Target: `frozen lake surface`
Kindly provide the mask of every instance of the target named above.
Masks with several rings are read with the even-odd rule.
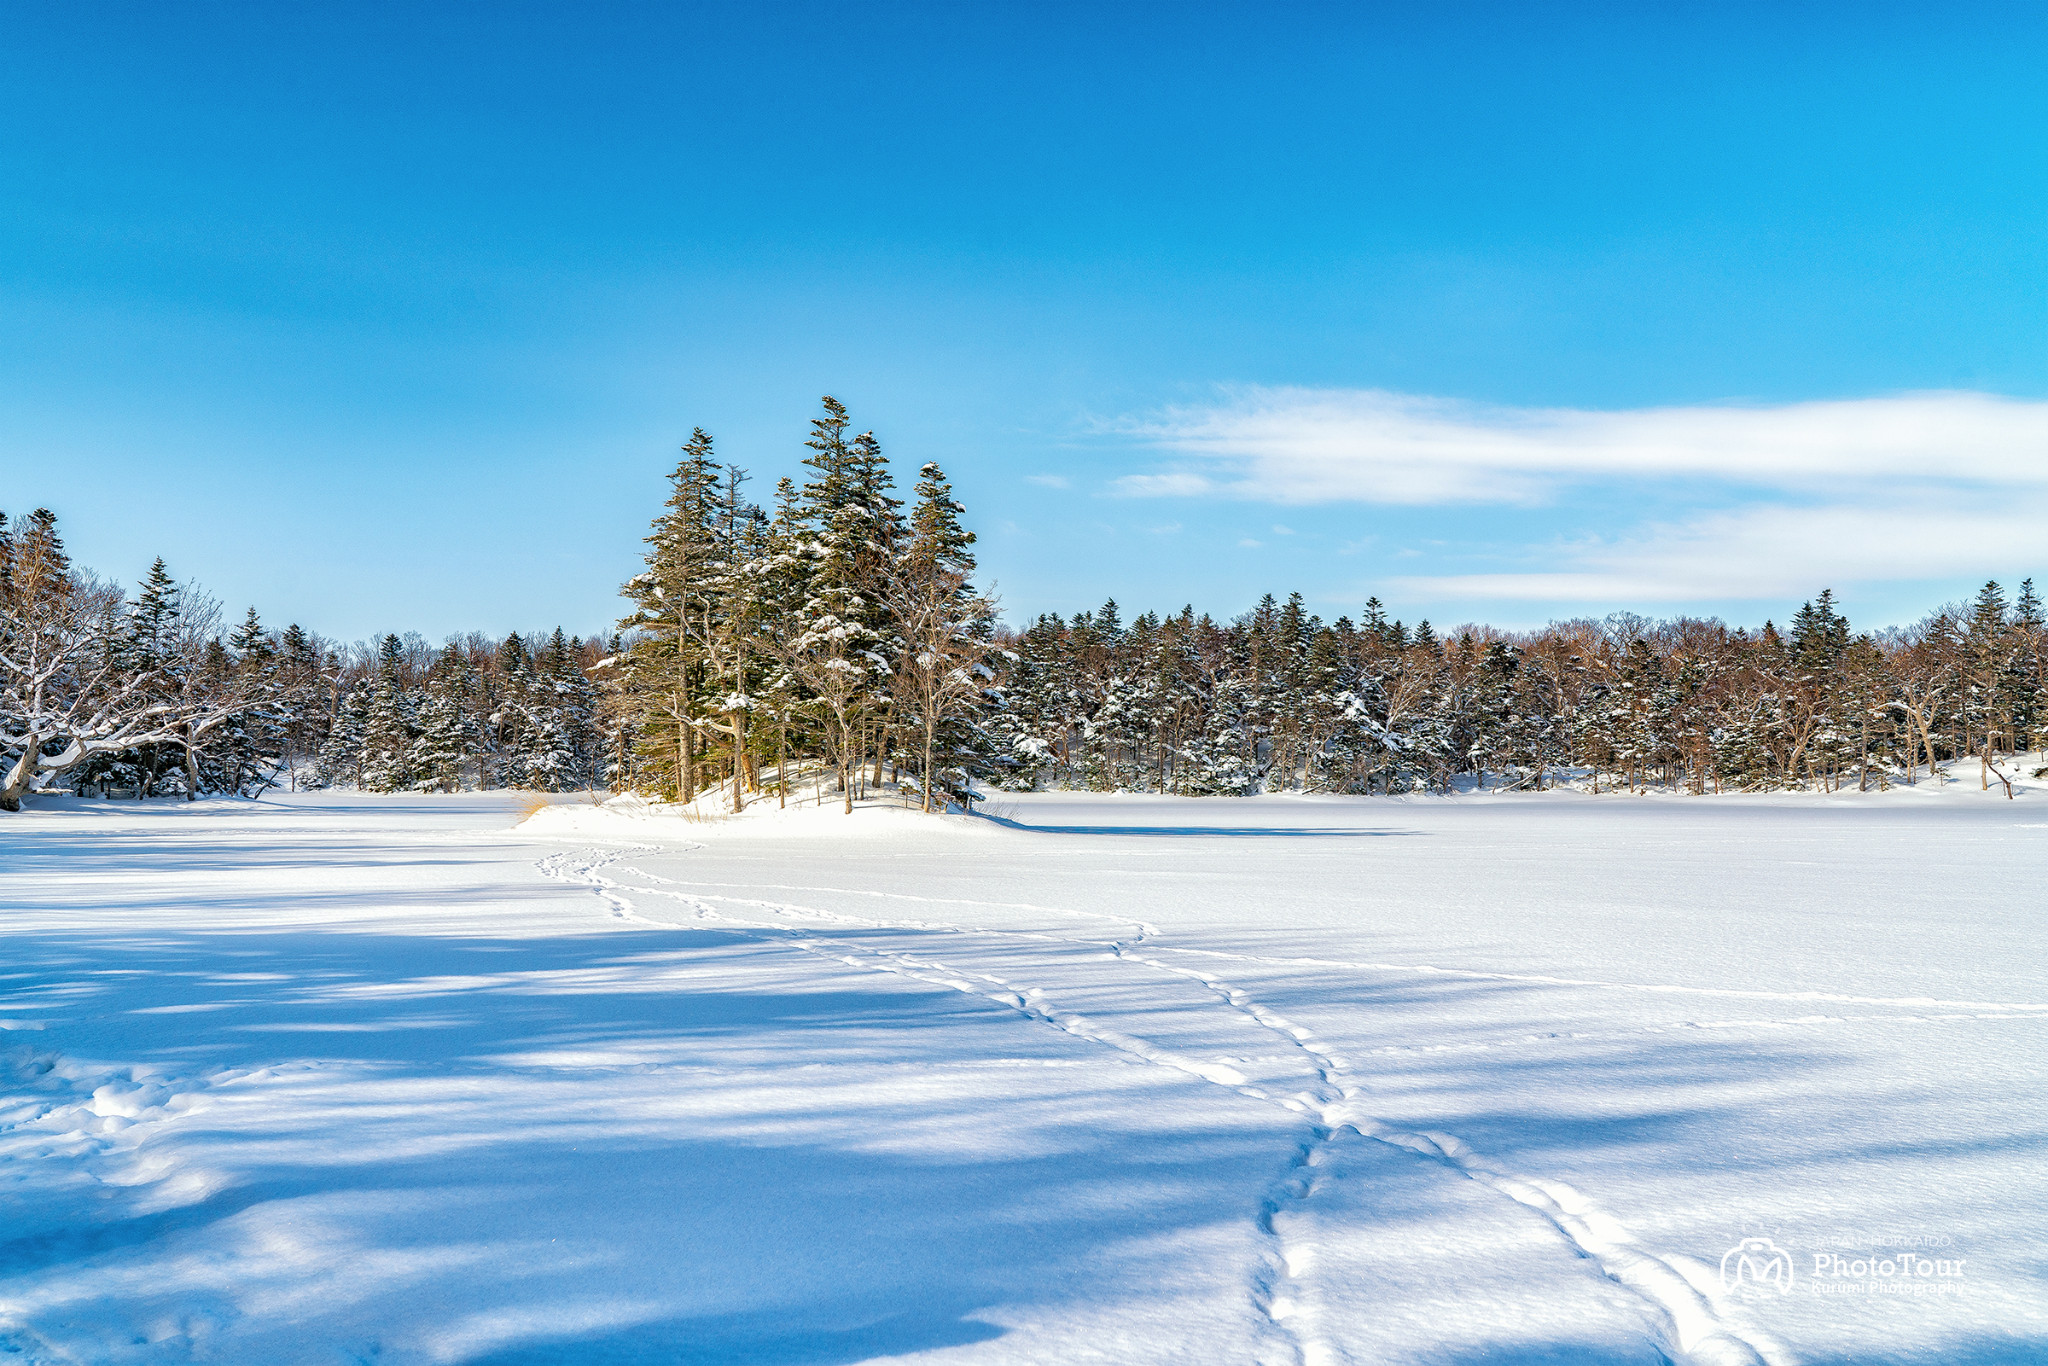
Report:
[[[849,1362],[2030,1363],[2048,1360],[2048,894],[2048,792],[1986,797],[1971,783],[1877,797],[1001,798],[998,820],[802,810],[719,825],[566,803],[519,825],[519,798],[314,795],[186,804],[48,800],[0,829],[0,1357],[36,1362]]]

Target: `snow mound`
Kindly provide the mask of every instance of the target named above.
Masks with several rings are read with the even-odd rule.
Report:
[[[961,813],[928,814],[890,798],[862,801],[848,814],[837,800],[821,805],[807,803],[780,807],[773,798],[757,798],[739,814],[722,809],[722,796],[715,794],[691,804],[653,802],[630,794],[599,801],[565,801],[541,807],[516,827],[522,835],[587,839],[703,842],[753,838],[793,839],[972,838],[992,836],[1001,828],[986,820]]]

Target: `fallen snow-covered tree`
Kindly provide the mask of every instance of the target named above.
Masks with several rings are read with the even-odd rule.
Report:
[[[121,589],[70,567],[50,513],[40,509],[11,537],[0,521],[0,766],[0,811],[15,812],[36,780],[71,771],[98,755],[155,743],[181,747],[189,774],[196,751],[210,733],[248,704],[236,689],[203,693],[190,686],[183,669],[202,633],[188,614],[139,647]]]

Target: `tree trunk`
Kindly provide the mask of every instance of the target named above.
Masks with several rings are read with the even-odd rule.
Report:
[[[854,786],[860,761],[860,755],[857,748],[858,742],[854,728],[842,720],[839,727],[840,736],[839,774],[843,800],[843,813],[851,816],[854,806]]]
[[[737,815],[744,809],[743,786],[745,775],[744,751],[745,745],[745,712],[728,713],[728,720],[733,738],[732,775],[733,788],[732,810]]]
[[[929,814],[932,810],[932,759],[935,741],[935,721],[928,708],[924,730],[923,759],[923,811]]]
[[[20,811],[22,797],[31,785],[36,769],[36,762],[42,748],[42,736],[32,734],[24,739],[22,753],[0,785],[0,811],[12,813]]]
[[[680,736],[681,754],[681,772],[679,776],[679,796],[684,803],[694,802],[696,795],[696,779],[695,732],[689,721],[688,717],[684,717]]]

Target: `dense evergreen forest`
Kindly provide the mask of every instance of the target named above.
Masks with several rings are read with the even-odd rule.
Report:
[[[133,594],[71,564],[47,509],[0,528],[0,809],[13,811],[36,785],[125,797],[339,784],[383,792],[476,788],[611,789],[730,806],[806,793],[851,805],[866,787],[887,784],[928,808],[973,800],[975,790],[1060,786],[1202,795],[1288,790],[1369,794],[1575,785],[1597,791],[1831,789],[1923,781],[1939,763],[1967,757],[1981,786],[2004,783],[2012,759],[2048,746],[2048,626],[2030,580],[2010,598],[1997,583],[1908,627],[1857,633],[1824,590],[1782,628],[1620,614],[1521,632],[1394,621],[1376,599],[1329,623],[1307,612],[1298,593],[1221,622],[1191,608],[1126,618],[1117,603],[1008,628],[975,583],[974,539],[941,468],[927,463],[903,498],[878,442],[829,397],[809,433],[804,481],[780,480],[765,506],[748,499],[746,472],[720,462],[701,428],[685,446],[617,628],[604,637],[463,635],[435,648],[413,634],[342,646],[295,625],[269,630],[252,610],[237,624],[158,563]]]

